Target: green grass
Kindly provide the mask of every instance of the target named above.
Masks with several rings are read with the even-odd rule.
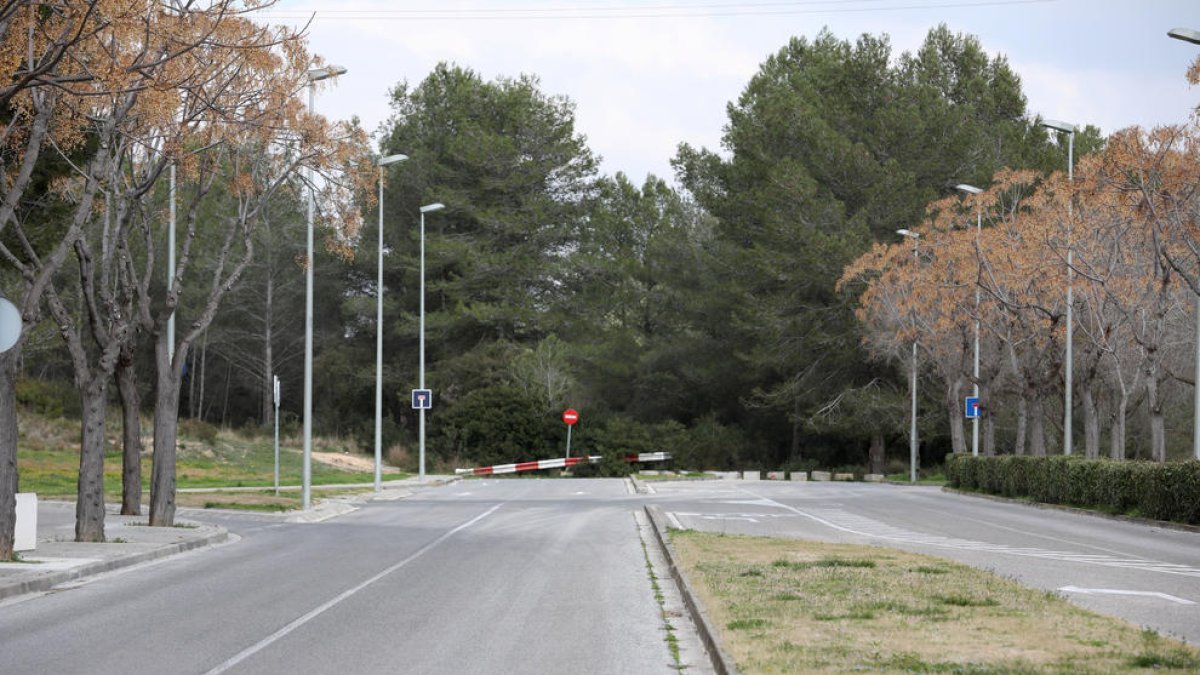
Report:
[[[272,437],[247,437],[228,431],[206,434],[211,440],[180,436],[176,475],[178,488],[247,487],[272,487],[274,483],[274,446]],[[17,453],[20,491],[37,493],[43,497],[76,495],[79,459],[77,421],[74,434],[59,426],[51,427],[47,420],[35,420],[29,425],[41,433],[31,438],[23,432]],[[314,486],[337,484],[366,484],[374,481],[373,471],[346,471],[312,461],[312,482]],[[295,443],[280,444],[280,484],[297,486],[302,480],[302,453]],[[105,455],[105,492],[109,499],[120,499],[122,480],[122,455],[119,449],[109,449]],[[148,491],[151,472],[151,462],[148,451],[142,460],[142,489]],[[344,447],[317,438],[317,451],[341,451]],[[405,474],[388,474],[387,479],[405,478]],[[26,416],[22,415],[21,424],[26,423]],[[70,421],[57,421],[60,426]]]
[[[673,530],[672,539],[681,570],[692,582],[700,601],[719,630],[719,639],[741,673],[871,672],[894,673],[1043,674],[1075,673],[1200,672],[1200,649],[1140,629],[1119,619],[1095,614],[1071,604],[1055,594],[1034,590],[987,572],[942,559],[884,548]]]

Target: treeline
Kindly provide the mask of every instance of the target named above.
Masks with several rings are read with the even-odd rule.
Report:
[[[953,196],[959,182],[987,186],[1006,167],[1047,176],[1066,164],[1066,147],[1027,111],[1018,78],[1002,57],[990,57],[975,39],[938,26],[916,53],[894,55],[886,37],[795,39],[767,60],[731,110],[722,152],[681,145],[674,161],[679,189],[655,176],[637,185],[623,175],[600,176],[595,157],[575,128],[572,102],[544,92],[532,75],[486,81],[470,70],[444,63],[419,82],[396,85],[379,153],[410,156],[387,170],[384,205],[384,444],[402,452],[415,446],[416,419],[408,397],[418,377],[418,209],[432,201],[447,207],[426,216],[428,383],[436,391],[428,438],[433,461],[458,466],[551,456],[564,448],[560,411],[570,405],[583,413],[574,441],[586,452],[669,449],[691,466],[761,468],[862,465],[883,470],[888,450],[906,447],[908,364],[870,346],[877,330],[854,317],[861,286],[837,287],[845,268],[877,242],[895,242],[895,230],[921,224],[931,203]],[[270,420],[268,371],[283,378],[285,423],[299,423],[301,298],[289,260],[296,255],[298,215],[280,216],[258,262],[222,309],[185,380],[183,412],[230,425],[261,424]],[[315,429],[354,438],[366,448],[373,444],[377,213],[368,209],[352,261],[318,256]],[[923,385],[922,454],[932,464],[954,445],[945,394]],[[1098,129],[1083,127],[1075,140],[1080,156],[1104,147]],[[927,359],[921,377],[926,386],[938,376]],[[1002,423],[999,443],[1014,446]],[[1052,405],[1040,413],[1052,426]]]
[[[1186,426],[1182,369],[1171,354],[1195,336],[1169,330],[1186,312],[1177,278],[1196,283],[1186,239],[1120,266],[1103,252],[1129,249],[1132,224],[1159,203],[1101,184],[1102,171],[1135,139],[1163,157],[1194,157],[1193,147],[1129,131],[1106,145],[1097,128],[1083,126],[1073,141],[1082,158],[1076,181],[1064,185],[1065,147],[1027,109],[1018,75],[974,39],[941,26],[915,52],[894,55],[886,36],[795,38],[765,61],[730,111],[721,151],[681,145],[673,161],[678,188],[659,177],[602,176],[566,98],[543,92],[533,75],[487,81],[468,69],[444,63],[415,85],[402,80],[391,93],[392,116],[381,130],[379,154],[410,157],[384,170],[384,287],[376,284],[378,172],[353,125],[334,129],[299,106],[310,60],[297,35],[260,36],[261,78],[226,83],[245,97],[216,113],[204,74],[220,67],[221,39],[172,79],[128,67],[133,83],[89,76],[114,105],[133,96],[129,107],[80,117],[63,151],[33,160],[41,179],[14,193],[3,221],[4,288],[26,317],[22,345],[0,359],[0,422],[18,377],[48,383],[24,388],[29,398],[72,388],[84,426],[82,474],[93,477],[103,454],[104,406],[111,394],[127,412],[154,398],[155,460],[151,522],[173,519],[175,415],[235,426],[270,424],[273,377],[282,379],[284,423],[300,424],[305,266],[315,271],[314,430],[373,444],[377,296],[384,298],[384,443],[401,455],[415,444],[416,422],[408,396],[418,379],[418,207],[438,201],[447,207],[425,216],[427,379],[436,403],[428,421],[433,461],[449,466],[536,459],[562,452],[561,409],[578,408],[577,453],[671,450],[687,468],[885,467],[888,450],[906,446],[908,389],[903,348],[916,338],[922,350],[922,453],[927,463],[962,445],[961,396],[970,379],[968,325],[984,324],[987,450],[1052,451],[1061,367],[1063,228],[1071,222],[1080,335],[1106,335],[1075,361],[1085,409],[1088,453],[1094,453],[1092,407],[1114,410],[1112,377],[1146,368],[1129,350],[1155,352],[1154,375],[1129,381],[1121,421],[1153,431],[1154,443],[1130,442],[1124,456],[1171,455],[1173,419]],[[1140,341],[1133,309],[1101,311],[1100,287],[1107,302],[1162,298],[1158,341]],[[165,268],[171,165],[176,166],[181,268],[168,291]],[[303,247],[307,197],[313,187],[324,243],[309,261]],[[0,459],[0,497],[16,486],[14,412]],[[29,103],[6,102],[9,118],[34,128],[40,89],[29,87]],[[12,184],[24,148],[10,138],[4,171]],[[902,227],[923,233],[917,260],[894,233]],[[179,18],[166,10],[143,21],[158,31]],[[970,201],[954,196],[962,182],[988,189]],[[978,244],[967,234],[975,212],[987,219]],[[1172,226],[1165,220],[1135,236],[1163,239]],[[81,503],[99,494],[90,477],[80,482]],[[171,342],[165,320],[174,309],[180,330]],[[1103,211],[1114,194],[1126,199],[1121,213]],[[978,312],[970,301],[977,287],[986,297]],[[1043,295],[1013,288],[1022,279]],[[121,382],[120,373],[157,373]],[[205,31],[186,38],[207,46]]]

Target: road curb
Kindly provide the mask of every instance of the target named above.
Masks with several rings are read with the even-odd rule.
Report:
[[[216,526],[200,526],[215,530],[209,534],[162,546],[148,551],[115,557],[111,559],[93,562],[69,569],[45,573],[34,578],[5,585],[0,583],[0,600],[27,594],[45,591],[65,582],[96,575],[167,557],[192,550],[221,543],[228,539],[227,529]]]
[[[998,502],[1022,505],[1045,510],[1053,510],[1111,520],[1192,533],[1200,533],[1200,526],[1158,520],[1121,514],[1113,514],[1072,506],[1033,501],[1028,499],[1014,498],[984,493],[969,491],[943,486],[942,491],[953,494],[979,498]]]
[[[679,590],[701,640],[709,655],[715,672],[719,675],[739,675],[732,659],[728,656],[719,643],[716,631],[703,608],[700,604],[692,587],[677,565],[677,557],[670,542],[660,508],[648,505],[644,509],[652,524],[656,539],[668,563],[671,576]]]

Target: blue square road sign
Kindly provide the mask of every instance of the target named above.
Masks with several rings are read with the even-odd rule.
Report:
[[[432,391],[429,389],[414,389],[412,392],[412,409],[432,409]]]
[[[965,397],[965,415],[967,419],[975,419],[980,417],[980,411],[981,405],[978,397]]]

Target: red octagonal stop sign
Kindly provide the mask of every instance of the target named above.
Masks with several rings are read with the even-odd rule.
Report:
[[[571,408],[569,408],[562,413],[562,418],[565,424],[569,426],[576,424],[579,419],[579,415],[577,411]]]

